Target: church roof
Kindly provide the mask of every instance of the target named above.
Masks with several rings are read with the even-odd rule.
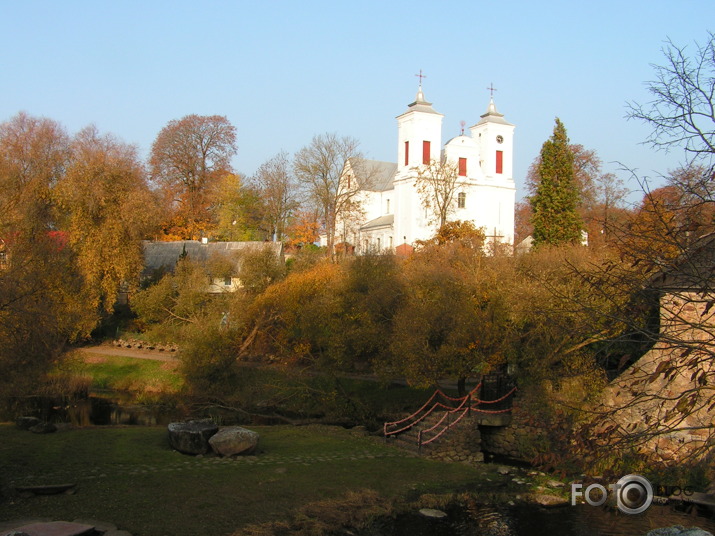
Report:
[[[363,189],[371,191],[385,191],[393,189],[393,180],[397,170],[397,163],[363,159],[359,161],[359,164],[351,162],[355,174],[362,185]]]
[[[426,101],[421,85],[420,85],[417,93],[415,101],[408,105],[408,110],[400,115],[403,115],[410,112],[417,111],[425,113],[430,113],[440,115],[439,112],[435,111],[432,107],[432,103]]]
[[[488,123],[494,123],[506,125],[511,126],[515,126],[504,119],[504,115],[498,112],[495,104],[493,98],[491,98],[486,112],[480,116],[481,118],[477,123],[477,125]]]
[[[474,147],[478,146],[476,142],[471,136],[460,135],[450,139],[444,146],[451,145],[468,145]]]
[[[367,230],[382,227],[392,226],[394,223],[394,213],[389,215],[382,216],[368,222],[361,227],[361,230]]]

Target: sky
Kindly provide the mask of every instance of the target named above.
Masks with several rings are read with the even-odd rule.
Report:
[[[654,78],[653,64],[664,64],[663,48],[667,39],[692,51],[715,29],[715,0],[538,1],[534,0],[388,1],[259,1],[108,0],[74,1],[0,0],[0,122],[22,112],[59,121],[71,134],[90,124],[136,146],[146,158],[158,133],[170,121],[190,114],[226,116],[237,130],[238,153],[233,163],[237,171],[248,176],[279,151],[295,153],[316,135],[329,132],[358,139],[364,155],[375,160],[397,161],[397,117],[415,100],[420,69],[427,76],[423,81],[424,96],[443,117],[443,143],[460,133],[460,123],[475,124],[488,107],[491,83],[497,108],[516,127],[514,171],[518,200],[525,196],[524,181],[528,168],[553,130],[556,116],[566,125],[571,142],[596,151],[604,163],[604,170],[616,173],[634,193],[628,198],[635,203],[643,196],[627,168],[640,177],[650,177],[654,185],[684,161],[681,151],[657,152],[643,143],[650,131],[645,124],[625,119],[627,102],[647,103],[651,98],[644,83]]]

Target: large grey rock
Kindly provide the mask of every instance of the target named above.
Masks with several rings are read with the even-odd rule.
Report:
[[[697,527],[685,528],[679,525],[675,525],[670,527],[655,529],[648,532],[645,536],[713,536],[713,534]]]
[[[237,426],[223,428],[209,439],[209,443],[214,452],[222,456],[230,456],[242,454],[250,454],[254,452],[257,447],[259,439],[259,434],[254,431]]]
[[[28,430],[33,433],[40,434],[44,434],[53,433],[57,431],[57,427],[52,423],[41,422],[41,423],[31,426]]]
[[[169,423],[168,428],[169,442],[172,448],[182,453],[194,455],[205,454],[210,451],[209,440],[212,436],[218,432],[218,426],[210,420],[192,420],[192,421]]]
[[[32,427],[37,425],[41,423],[40,419],[36,417],[30,416],[21,416],[16,419],[16,426],[21,429],[28,430]]]

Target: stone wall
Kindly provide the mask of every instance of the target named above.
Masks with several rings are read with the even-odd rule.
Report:
[[[526,413],[516,404],[512,410],[512,420],[510,425],[501,427],[487,426],[479,426],[483,451],[520,460],[529,461],[533,458],[533,447],[539,436],[542,433],[540,429],[529,422]]]
[[[625,371],[605,389],[602,398],[602,409],[610,411],[610,415],[602,420],[599,428],[604,431],[611,427],[624,438],[638,433],[642,439],[638,453],[656,461],[671,463],[688,456],[705,445],[712,433],[712,428],[715,424],[715,412],[710,407],[711,385],[715,384],[715,364],[712,358],[715,348],[713,337],[715,330],[715,309],[712,305],[713,296],[690,292],[671,293],[664,294],[661,300],[661,331],[659,340],[651,350]],[[693,405],[677,405],[689,401]]]
[[[482,462],[484,458],[481,445],[481,436],[479,428],[476,423],[468,418],[464,418],[456,427],[448,431],[446,435],[438,440],[435,445],[426,453],[429,458],[445,461],[453,462],[474,463]]]

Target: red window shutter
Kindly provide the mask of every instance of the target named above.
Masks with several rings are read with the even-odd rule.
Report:
[[[409,141],[405,141],[405,162],[404,164],[405,166],[409,165]]]
[[[430,164],[430,141],[423,141],[423,164],[428,165]]]
[[[458,172],[459,176],[467,176],[467,159],[462,157],[460,157],[458,162],[459,168]]]
[[[496,173],[498,174],[502,174],[503,172],[503,151],[496,150]]]

